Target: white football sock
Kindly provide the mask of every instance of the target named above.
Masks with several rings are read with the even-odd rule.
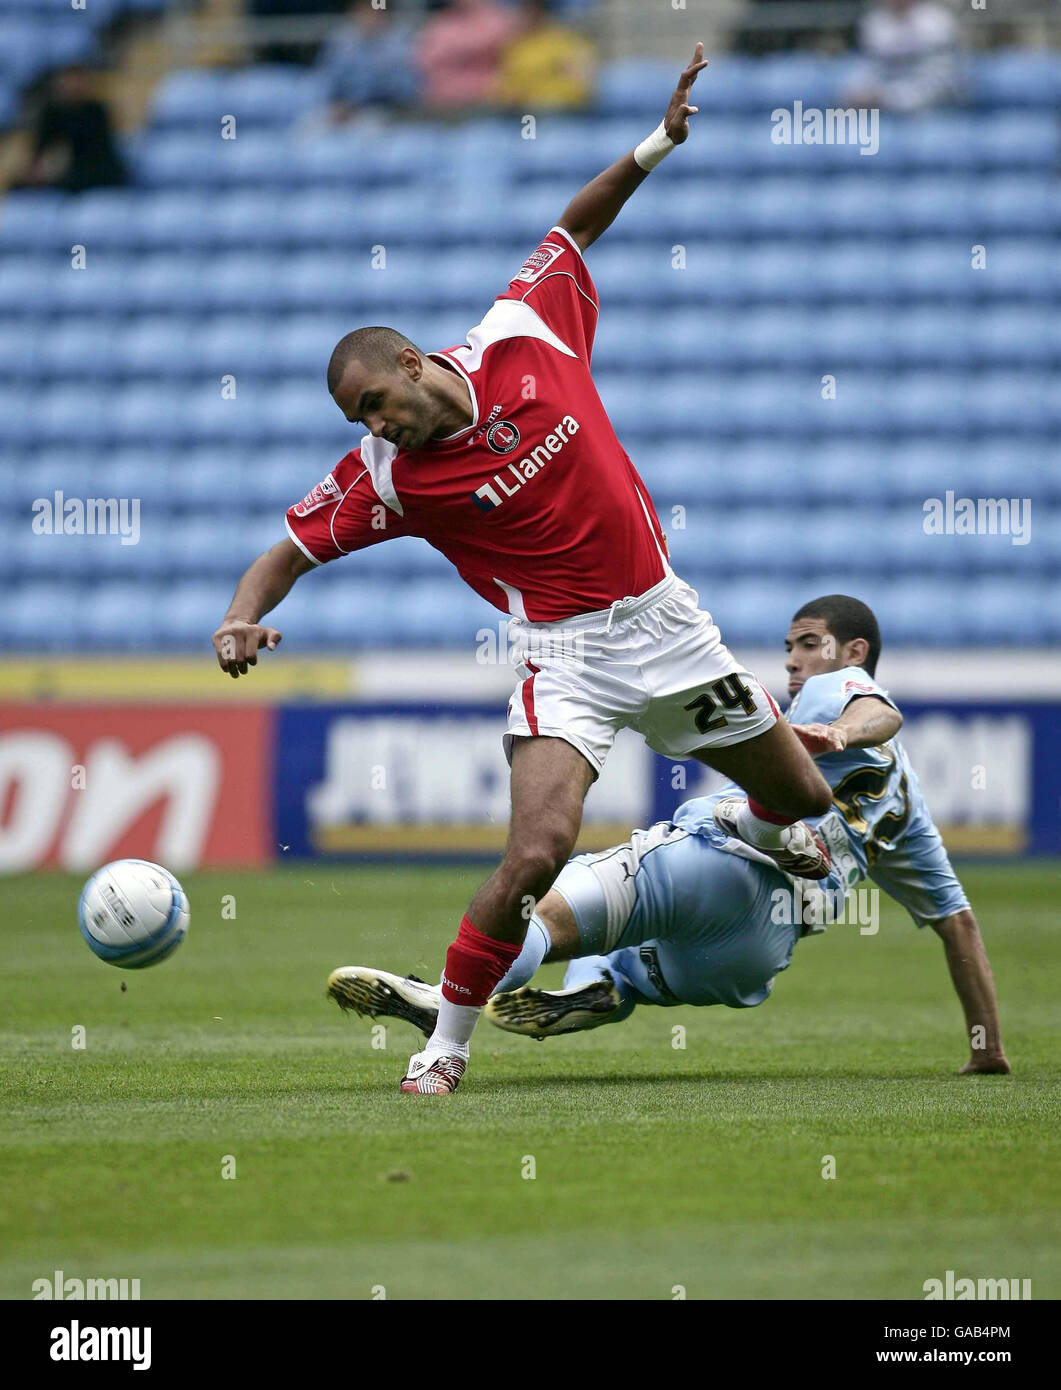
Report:
[[[754,846],[765,849],[770,848],[782,848],[785,842],[783,838],[789,827],[780,825],[761,819],[752,812],[746,801],[737,813],[736,824],[740,837]]]
[[[470,1055],[469,1042],[483,1007],[454,1004],[443,996],[440,1001],[436,1028],[424,1047],[424,1052],[439,1052],[456,1055],[467,1061]]]

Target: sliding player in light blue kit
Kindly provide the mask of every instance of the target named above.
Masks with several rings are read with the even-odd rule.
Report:
[[[931,924],[944,941],[951,976],[964,1008],[972,1053],[965,1072],[1007,1072],[993,979],[977,925],[924,801],[916,775],[895,736],[903,721],[887,692],[873,680],[881,641],[873,613],[857,599],[835,594],[806,604],[793,619],[786,641],[791,723],[833,788],[834,810],[811,823],[832,852],[831,875],[815,884],[783,874],[772,862],[729,834],[743,794],[736,787],[685,802],[668,821],[637,832],[622,846],[571,860],[536,909],[521,953],[486,1009],[499,1028],[541,1038],[622,1021],[639,1005],[716,1004],[751,1008],[768,998],[775,975],[787,967],[799,937],[851,918],[845,896],[867,875],[909,911],[918,926]],[[348,967],[333,973],[328,989],[343,1008],[401,1016],[429,1030],[439,987],[361,967]],[[570,960],[561,991],[533,989],[528,982],[545,961]]]

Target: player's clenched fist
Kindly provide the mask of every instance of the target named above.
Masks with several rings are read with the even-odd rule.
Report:
[[[273,651],[283,636],[277,629],[239,620],[226,619],[213,635],[213,642],[221,668],[235,678],[248,672],[248,668],[256,664],[258,650],[263,647]]]

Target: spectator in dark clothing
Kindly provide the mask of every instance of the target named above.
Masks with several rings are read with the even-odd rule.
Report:
[[[115,142],[107,109],[93,94],[89,72],[78,64],[58,70],[52,79],[50,94],[34,123],[32,160],[14,186],[53,188],[75,193],[98,187],[126,185],[129,177]]]

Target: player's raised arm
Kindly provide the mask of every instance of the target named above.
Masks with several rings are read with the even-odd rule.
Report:
[[[260,625],[259,619],[282,601],[300,575],[313,568],[313,564],[294,542],[285,538],[258,557],[242,576],[224,620],[212,637],[220,668],[236,679],[256,663],[258,649],[265,647],[272,651],[282,639],[277,629]]]
[[[707,64],[703,57],[703,44],[698,42],[691,64],[682,72],[661,125],[632,152],[624,155],[581,189],[568,206],[558,224],[572,236],[583,251],[611,225],[621,208],[650,172],[675,146],[684,142],[689,134],[689,117],[699,110],[687,103],[691,88],[698,74]]]

